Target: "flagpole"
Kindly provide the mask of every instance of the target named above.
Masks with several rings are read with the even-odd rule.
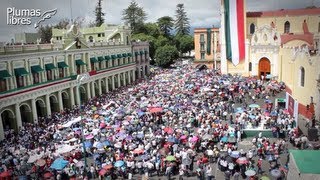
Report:
[[[228,73],[227,66],[226,51],[225,28],[225,15],[224,4],[224,0],[221,0],[221,4],[220,11],[221,19],[220,34],[221,52],[221,56],[220,60],[221,62],[220,69],[221,67],[221,72],[222,74],[226,74]]]

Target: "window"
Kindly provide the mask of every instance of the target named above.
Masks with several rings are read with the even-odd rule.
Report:
[[[201,59],[205,59],[205,53],[201,53]]]
[[[24,77],[22,76],[16,76],[17,86],[18,88],[23,87],[24,87]]]
[[[302,66],[300,69],[300,86],[303,87],[304,87],[305,81],[305,70]]]
[[[59,68],[59,78],[64,78],[64,68]]]
[[[53,80],[52,75],[52,71],[50,70],[48,70],[46,71],[47,75],[47,80]]]
[[[6,79],[0,79],[0,92],[3,92],[7,90],[7,88]]]
[[[249,62],[249,70],[251,73],[252,69],[252,62]]]
[[[287,20],[284,25],[284,33],[288,33],[286,34],[290,33],[290,24]]]
[[[102,34],[98,33],[98,37],[101,37],[101,35]]]
[[[254,34],[255,30],[255,25],[252,23],[251,22],[250,29],[250,34]]]
[[[94,71],[95,69],[95,65],[92,61],[91,63],[91,70]]]
[[[93,37],[91,36],[89,36],[89,42],[93,42]]]
[[[34,82],[32,83],[36,84],[39,83],[39,73],[35,73],[31,74],[33,75],[33,80]]]
[[[204,42],[204,34],[200,34],[200,42]]]
[[[205,49],[204,44],[202,42],[200,45],[200,51],[204,51]]]

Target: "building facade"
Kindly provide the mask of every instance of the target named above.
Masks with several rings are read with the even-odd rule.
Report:
[[[314,113],[319,120],[320,114],[320,68],[319,38],[320,36],[320,8],[306,9],[284,10],[258,12],[247,12],[246,19],[246,59],[244,63],[234,66],[226,60],[222,60],[223,66],[221,70],[224,73],[240,73],[246,76],[255,76],[261,79],[273,79],[284,82],[287,87],[287,97],[291,97],[295,103],[297,113],[307,118],[311,118]],[[287,107],[294,106],[292,103],[287,102]],[[225,46],[222,42],[222,54],[224,51]],[[223,27],[224,20],[222,18],[222,23],[221,27]]]
[[[74,42],[69,39],[76,39],[72,33],[64,36],[66,41],[70,41],[70,44],[48,44],[36,45],[33,49],[38,47],[38,52],[27,51],[25,47],[13,48],[6,47],[5,50],[0,52],[0,76],[0,140],[4,139],[4,130],[11,129],[17,130],[22,127],[24,122],[37,123],[39,118],[49,116],[54,112],[60,112],[67,108],[71,108],[75,105],[80,105],[91,98],[132,83],[137,79],[146,77],[149,72],[149,56],[148,58],[149,44],[146,42],[142,42],[133,44],[121,41],[115,44],[97,44],[90,46],[82,42]],[[91,77],[80,85],[76,81],[78,74],[89,74]],[[139,72],[139,68],[144,70]],[[17,49],[24,50],[19,52]]]
[[[216,68],[214,69],[220,68],[220,48],[219,37],[220,39],[219,33],[219,29],[217,28],[196,28],[194,31],[194,57],[195,55],[194,65],[197,66],[204,64],[205,65],[209,68]]]

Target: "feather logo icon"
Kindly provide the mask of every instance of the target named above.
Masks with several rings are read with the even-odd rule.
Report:
[[[57,9],[56,8],[51,10],[46,11],[40,16],[40,20],[37,21],[34,25],[35,28],[38,28],[40,23],[46,20],[47,19],[49,19],[57,13]]]

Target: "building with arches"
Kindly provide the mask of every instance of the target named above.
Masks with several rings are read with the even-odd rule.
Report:
[[[287,96],[293,99],[296,104],[297,113],[307,118],[311,118],[314,112],[318,120],[320,117],[320,52],[319,54],[320,46],[320,8],[295,9],[257,12],[246,12],[245,24],[246,40],[245,45],[246,51],[245,61],[235,66],[225,58],[224,28],[224,9],[222,6],[221,21],[221,27],[220,31],[221,35],[221,72],[234,74],[239,73],[245,76],[254,76],[265,80],[274,79],[280,81],[285,82],[287,89]]]
[[[24,122],[37,123],[39,118],[49,116],[54,112],[60,112],[65,109],[80,105],[91,98],[132,83],[137,79],[146,77],[149,73],[149,42],[139,42],[131,43],[130,38],[128,41],[124,38],[127,32],[126,28],[120,27],[118,31],[121,37],[119,41],[87,43],[81,29],[74,25],[68,31],[64,31],[62,39],[54,40],[49,44],[17,45],[1,47],[0,54],[0,140],[4,139],[4,130],[9,129],[17,130],[22,127]],[[78,91],[76,79],[78,74],[90,74],[90,78],[81,84]],[[142,69],[137,73],[138,68]]]

